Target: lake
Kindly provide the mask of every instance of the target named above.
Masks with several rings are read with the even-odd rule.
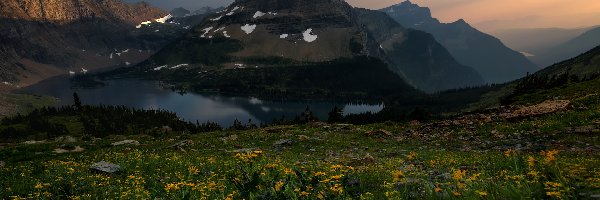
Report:
[[[317,101],[267,101],[252,97],[227,96],[216,94],[203,94],[189,93],[181,94],[168,89],[161,88],[158,81],[153,81],[129,79],[123,79],[106,81],[107,85],[94,88],[73,88],[67,75],[45,80],[35,85],[21,89],[17,92],[31,94],[51,96],[58,98],[59,102],[57,106],[73,105],[73,93],[77,92],[83,104],[96,105],[121,105],[141,109],[160,109],[175,112],[180,117],[187,121],[214,122],[226,127],[232,125],[234,120],[238,119],[244,123],[250,119],[254,124],[269,123],[283,116],[287,119],[292,119],[305,110],[308,105],[315,116],[322,120],[326,120],[329,113],[335,105],[343,109],[345,114],[355,114],[367,112],[380,112],[383,108],[383,104],[358,104],[349,102]]]

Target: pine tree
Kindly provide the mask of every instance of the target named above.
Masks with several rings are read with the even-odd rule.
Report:
[[[74,106],[79,110],[83,109],[82,108],[82,104],[78,94],[75,91],[73,94],[74,102]]]

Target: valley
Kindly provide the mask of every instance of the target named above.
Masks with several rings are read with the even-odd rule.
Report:
[[[0,178],[0,199],[430,199],[599,199],[600,192],[600,43],[596,27],[576,29],[514,29],[488,34],[471,25],[480,23],[460,18],[447,24],[436,17],[445,4],[426,3],[430,8],[407,1],[381,7],[360,8],[355,3],[338,0],[236,0],[222,8],[223,2],[193,2],[156,0],[151,3],[115,0],[23,1],[8,0],[0,2]],[[452,9],[469,9],[465,4],[455,4]],[[523,1],[540,6],[548,3]]]

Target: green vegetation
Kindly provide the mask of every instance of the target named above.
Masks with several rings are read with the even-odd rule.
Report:
[[[54,105],[57,100],[51,97],[31,95],[21,94],[8,93],[0,94],[0,104],[2,104],[0,111],[0,115],[5,116],[10,115],[14,113],[28,113],[38,108]]]
[[[264,99],[380,99],[391,94],[409,97],[419,97],[424,95],[403,81],[401,77],[391,72],[383,62],[375,58],[363,57],[349,58],[320,63],[300,63],[278,58],[248,58],[249,63],[261,62],[274,64],[266,67],[262,65],[258,67],[248,64],[247,68],[231,69],[216,69],[208,67],[195,67],[154,71],[146,68],[128,69],[128,71],[114,72],[100,76],[109,78],[114,77],[142,77],[150,79],[160,80],[172,85],[173,89],[184,91],[201,92],[215,92],[240,95],[257,96]]]
[[[149,60],[142,64],[143,66],[147,66],[151,64],[161,65],[166,64],[177,64],[188,63],[209,65],[210,66],[219,65],[223,63],[228,62],[233,58],[227,54],[239,51],[242,47],[241,41],[230,39],[223,37],[219,37],[212,39],[206,39],[196,36],[196,38],[192,37],[172,43],[164,48],[149,59]]]
[[[428,122],[380,123],[360,126],[341,124],[309,123],[302,125],[276,126],[241,131],[227,130],[197,134],[181,131],[177,134],[151,136],[144,134],[123,136],[113,135],[100,139],[85,139],[69,142],[63,140],[48,141],[37,144],[11,144],[0,149],[0,158],[7,164],[0,168],[0,198],[36,198],[59,199],[71,198],[136,199],[162,198],[169,199],[337,199],[486,199],[562,199],[589,198],[600,193],[600,135],[596,132],[571,132],[571,128],[595,126],[600,122],[600,96],[594,95],[572,100],[572,109],[544,116],[528,118],[517,122],[489,113],[477,113]],[[121,171],[113,174],[90,171],[89,166],[102,160],[120,165]],[[56,153],[52,150],[66,146],[82,148],[84,152]],[[137,140],[141,145],[114,146],[110,144],[124,139]],[[171,147],[181,141],[186,141],[184,146]]]

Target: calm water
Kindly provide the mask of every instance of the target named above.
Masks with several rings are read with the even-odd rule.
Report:
[[[303,102],[295,101],[284,102],[266,101],[255,98],[227,96],[212,94],[180,94],[167,89],[162,89],[157,81],[133,80],[117,80],[109,81],[107,86],[90,89],[72,88],[68,77],[56,77],[21,90],[18,92],[42,95],[53,96],[59,99],[59,106],[73,105],[73,92],[77,92],[83,104],[98,105],[122,105],[142,109],[161,109],[175,112],[185,120],[205,122],[207,121],[216,122],[224,126],[230,126],[236,118],[244,123],[250,119],[257,124],[261,122],[271,122],[284,116],[288,119],[292,119],[309,106],[315,115],[321,119],[326,119],[329,111],[335,106],[343,108],[345,114],[352,114],[368,112],[378,112],[383,109],[383,105],[356,104],[344,102],[308,101]]]

